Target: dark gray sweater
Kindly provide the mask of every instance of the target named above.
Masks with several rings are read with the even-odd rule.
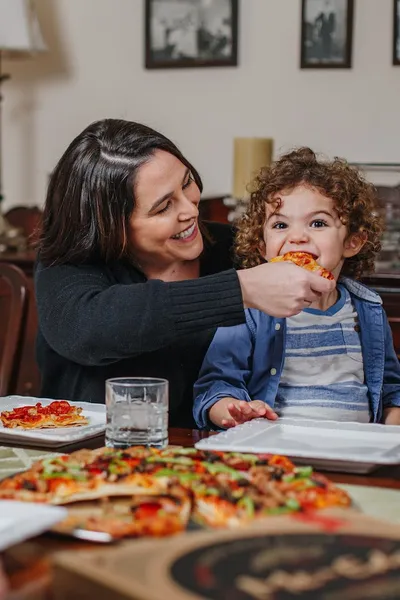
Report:
[[[101,264],[44,266],[39,262],[35,275],[36,296],[39,320],[39,331],[37,339],[37,358],[42,377],[42,397],[103,403],[105,399],[105,380],[112,377],[135,376],[154,376],[168,379],[170,383],[170,426],[193,426],[192,403],[193,386],[206,351],[217,327],[240,324],[245,321],[240,285],[231,259],[232,231],[230,227],[210,222],[206,227],[215,241],[205,249],[201,260],[200,279],[169,283],[158,280],[147,280],[141,272],[131,265],[119,263],[112,266]]]

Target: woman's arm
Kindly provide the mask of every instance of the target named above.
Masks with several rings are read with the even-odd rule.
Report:
[[[318,293],[328,292],[334,283],[289,263],[259,265],[251,269],[237,272],[233,269],[192,280],[168,283],[156,280],[127,285],[111,284],[104,269],[92,265],[88,266],[61,265],[49,267],[38,266],[35,276],[36,298],[41,331],[50,346],[59,354],[80,364],[97,366],[167,347],[183,337],[208,329],[236,325],[244,322],[244,306],[254,307],[274,316],[287,316],[299,313],[305,305],[304,300],[316,299]]]
[[[167,347],[184,336],[193,335],[200,331],[218,326],[239,324],[245,321],[241,291],[236,273],[234,269],[194,280],[170,283],[154,280],[126,285],[111,284],[103,269],[91,266],[60,265],[47,268],[39,265],[35,275],[36,296],[40,327],[47,342],[57,353],[80,364],[99,365],[110,363],[129,357]]]

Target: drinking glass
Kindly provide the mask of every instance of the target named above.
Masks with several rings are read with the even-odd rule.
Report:
[[[168,443],[168,381],[164,379],[152,378],[126,377],[128,378],[115,378],[106,380],[106,411],[107,415],[106,432],[106,446],[116,448],[125,448],[136,445],[141,445],[162,448],[166,447]]]

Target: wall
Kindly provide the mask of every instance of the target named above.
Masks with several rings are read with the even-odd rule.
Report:
[[[300,0],[241,0],[240,31],[240,67],[223,68],[147,71],[143,68],[143,32],[144,8],[142,0],[35,0],[44,35],[51,52],[31,60],[4,64],[13,77],[4,87],[3,142],[3,169],[7,208],[15,204],[42,204],[49,172],[72,138],[91,121],[105,117],[118,117],[141,121],[161,130],[174,139],[203,175],[206,195],[230,192],[232,172],[232,137],[237,136],[262,136],[275,138],[277,152],[293,145],[307,144],[324,153],[342,155],[353,161],[385,161],[400,162],[400,67],[391,66],[392,22],[392,0],[358,0],[356,6],[352,70],[299,70]]]

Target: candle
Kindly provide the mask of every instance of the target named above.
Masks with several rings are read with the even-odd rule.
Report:
[[[273,147],[273,140],[269,138],[234,138],[234,156],[233,179],[233,190],[232,194],[234,198],[241,199],[247,198],[249,194],[246,188],[260,169],[261,167],[269,165],[272,161]]]

